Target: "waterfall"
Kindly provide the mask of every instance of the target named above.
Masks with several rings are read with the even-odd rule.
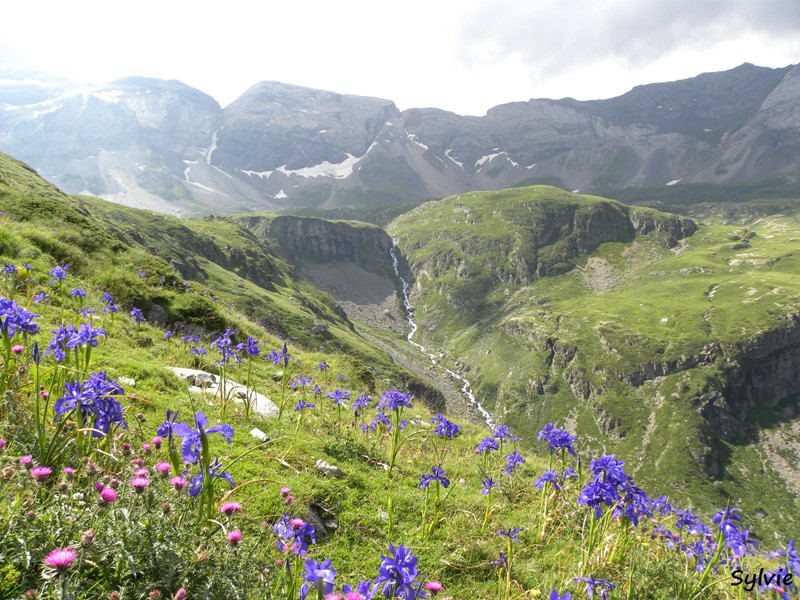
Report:
[[[435,354],[428,352],[425,346],[413,340],[413,337],[417,331],[418,327],[414,320],[414,313],[409,298],[409,284],[401,275],[399,269],[399,262],[397,256],[397,246],[395,238],[392,236],[392,246],[390,249],[390,254],[395,275],[399,279],[402,284],[402,290],[403,304],[406,312],[406,316],[410,329],[406,340],[412,345],[428,356],[432,364],[449,375],[452,378],[459,381],[463,384],[462,392],[473,406],[479,411],[485,422],[490,428],[494,428],[494,423],[491,416],[472,392],[471,385],[468,380],[445,366],[438,363]]]

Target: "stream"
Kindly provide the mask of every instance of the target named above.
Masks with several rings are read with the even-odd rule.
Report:
[[[435,354],[428,352],[425,346],[413,340],[418,327],[414,320],[414,313],[409,298],[409,284],[400,274],[396,240],[392,236],[392,246],[390,250],[390,254],[395,275],[400,280],[402,287],[403,304],[410,330],[407,336],[407,341],[428,357],[432,364],[455,380],[463,384],[461,391],[469,401],[480,413],[488,427],[494,429],[494,423],[491,415],[483,406],[473,393],[470,382],[459,374],[446,367],[438,362]]]

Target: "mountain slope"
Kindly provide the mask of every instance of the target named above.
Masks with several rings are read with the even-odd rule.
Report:
[[[705,224],[648,210],[644,212],[603,199],[570,194],[554,188],[537,187],[497,192],[464,194],[424,205],[394,220],[389,227],[416,278],[411,298],[425,345],[446,351],[448,365],[467,374],[480,400],[491,407],[495,416],[530,436],[542,420],[564,420],[596,448],[615,449],[652,488],[667,494],[679,489],[700,506],[727,501],[765,512],[765,530],[798,525],[789,508],[797,506],[800,483],[789,465],[798,455],[796,431],[800,417],[800,387],[794,374],[800,362],[800,289],[795,278],[800,266],[793,247],[799,224],[796,215],[779,215],[755,220],[746,227]]]
[[[332,93],[275,82],[258,82],[224,110],[203,93],[179,83],[131,77],[96,89],[72,91],[59,96],[31,94],[23,81],[3,91],[9,98],[0,108],[0,148],[18,156],[70,193],[85,192],[130,205],[193,214],[249,212],[299,206],[326,209],[381,206],[440,197],[472,190],[492,190],[533,183],[552,183],[569,190],[762,180],[794,181],[800,166],[800,125],[796,108],[800,100],[800,66],[770,69],[744,64],[729,71],[705,74],[681,81],[640,86],[617,98],[591,101],[537,99],[494,106],[484,117],[462,116],[432,108],[399,111],[391,100]]]

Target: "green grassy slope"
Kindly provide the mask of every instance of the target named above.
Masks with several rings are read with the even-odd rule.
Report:
[[[748,400],[719,397],[741,364],[748,360],[742,344],[791,325],[785,318],[800,308],[800,258],[795,251],[800,225],[793,214],[764,218],[745,227],[706,224],[671,248],[659,232],[625,235],[564,259],[553,276],[511,277],[513,262],[531,246],[521,242],[566,205],[609,207],[608,201],[569,194],[553,188],[538,187],[495,193],[466,194],[427,204],[393,221],[390,227],[417,278],[412,297],[424,341],[470,367],[469,377],[484,403],[521,431],[532,432],[542,420],[567,419],[592,447],[611,449],[634,464],[637,476],[664,494],[679,490],[704,509],[728,501],[766,512],[761,533],[792,527],[797,532],[798,486],[789,473],[774,468]],[[757,409],[772,416],[767,432],[774,432],[778,422],[789,428],[800,414],[796,400],[771,397]],[[564,256],[565,231],[561,231],[538,250],[538,257]],[[780,449],[790,455],[797,450],[796,437],[792,440]]]

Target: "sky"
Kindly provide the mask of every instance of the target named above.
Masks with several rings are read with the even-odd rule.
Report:
[[[397,3],[386,0],[225,0],[139,0],[135,2],[101,0],[37,0],[4,4],[0,54],[78,83],[105,83],[131,75],[179,80],[210,95],[225,107],[258,81],[270,80],[344,93],[392,99],[401,110],[416,107],[436,107],[461,114],[482,115],[493,105],[536,98],[600,99],[621,95],[637,85],[689,78],[705,72],[728,70],[745,62],[775,68],[800,63],[800,0],[406,0]]]

